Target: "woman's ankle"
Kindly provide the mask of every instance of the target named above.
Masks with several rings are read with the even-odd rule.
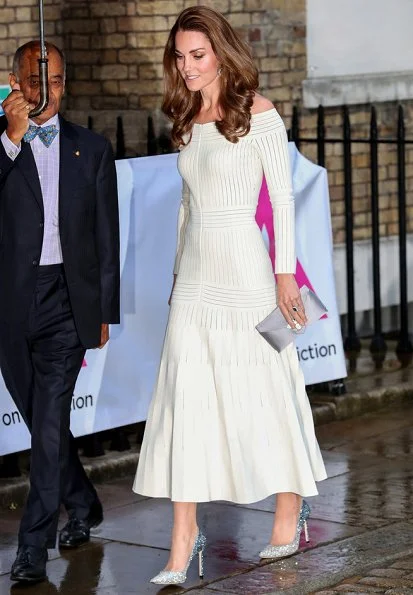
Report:
[[[300,510],[302,504],[303,498],[298,494],[290,492],[283,492],[276,495],[276,509],[290,509],[295,508]]]
[[[194,539],[198,533],[199,529],[197,524],[195,523],[189,526],[183,527],[173,528],[172,533],[172,541],[176,540],[183,541]]]
[[[302,496],[292,493],[279,493],[276,498],[276,510],[274,517],[270,543],[279,545],[288,543],[293,536],[293,531],[296,526],[299,516],[302,504]]]

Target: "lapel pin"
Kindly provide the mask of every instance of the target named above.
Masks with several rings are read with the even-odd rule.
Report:
[[[80,151],[78,150],[77,149],[74,153],[75,156],[78,157],[80,156]]]

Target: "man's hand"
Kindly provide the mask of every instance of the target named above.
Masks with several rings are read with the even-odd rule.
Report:
[[[306,325],[307,320],[299,289],[293,274],[277,274],[277,303],[288,324],[292,327],[293,330],[297,328],[296,324],[300,325],[300,328]]]
[[[109,338],[109,325],[105,323],[104,322],[101,326],[101,340],[99,345],[98,346],[99,349],[103,348],[106,343],[108,342]]]
[[[6,116],[8,124],[6,131],[8,137],[12,143],[18,146],[29,127],[29,113],[35,106],[25,100],[23,94],[20,90],[20,87],[17,83],[12,86],[12,91],[3,102],[2,107]]]

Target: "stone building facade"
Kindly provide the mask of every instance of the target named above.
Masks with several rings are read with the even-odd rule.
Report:
[[[162,52],[168,33],[180,9],[196,4],[196,0],[45,0],[46,36],[67,52],[68,74],[65,112],[73,120],[86,125],[88,115],[93,117],[93,128],[115,139],[116,116],[123,115],[126,150],[129,156],[146,154],[148,114],[154,117],[156,130],[166,126],[159,109],[162,95]],[[197,4],[207,4],[221,11],[251,46],[260,72],[260,89],[276,106],[289,129],[293,105],[302,106],[302,84],[307,75],[306,34],[306,0],[203,0]],[[0,0],[0,83],[6,83],[14,51],[19,45],[38,35],[36,0]],[[355,240],[369,239],[371,222],[369,152],[368,145],[358,144],[353,147],[353,179]],[[395,148],[390,145],[381,145],[379,155],[381,235],[397,234],[397,165]],[[332,217],[335,243],[344,242],[344,184],[342,146],[337,144],[326,146],[326,163],[329,173]],[[381,136],[395,137],[397,105],[393,102],[378,104],[378,122]],[[355,137],[367,138],[370,115],[368,106],[351,106],[351,120]],[[413,232],[413,149],[407,151],[408,230]],[[341,136],[341,112],[339,108],[326,108],[327,136]],[[316,133],[316,111],[301,108],[301,128],[303,137],[313,137]],[[301,150],[310,158],[315,159],[315,145],[303,144]],[[413,102],[406,101],[406,123],[412,122]]]

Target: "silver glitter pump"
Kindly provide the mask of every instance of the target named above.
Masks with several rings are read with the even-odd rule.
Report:
[[[267,559],[278,559],[290,556],[297,552],[299,548],[300,538],[302,530],[304,529],[306,542],[309,542],[309,536],[307,524],[307,521],[310,515],[310,508],[307,502],[303,500],[297,524],[295,536],[291,543],[284,545],[272,545],[270,544],[263,549],[259,554],[260,558]]]
[[[184,570],[178,571],[162,570],[159,574],[152,578],[150,582],[162,585],[172,585],[181,584],[185,582],[187,578],[187,571],[193,558],[198,554],[199,562],[199,577],[203,578],[204,571],[203,566],[203,556],[206,545],[206,539],[205,535],[198,531],[188,562]]]

